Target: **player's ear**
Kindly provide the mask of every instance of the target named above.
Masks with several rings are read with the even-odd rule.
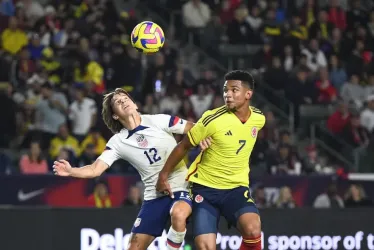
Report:
[[[249,89],[249,90],[246,91],[246,96],[245,94],[246,100],[250,100],[253,94],[253,91]]]
[[[117,115],[113,114],[112,118],[116,120],[118,120],[119,117]]]

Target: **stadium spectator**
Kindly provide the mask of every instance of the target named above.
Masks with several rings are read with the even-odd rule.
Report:
[[[313,40],[314,39],[322,40],[325,41],[329,41],[332,33],[333,25],[329,20],[328,11],[321,9],[318,14],[318,19],[313,22],[309,28],[308,33],[309,38]]]
[[[330,0],[330,5],[328,9],[328,18],[331,23],[336,27],[344,31],[347,25],[346,20],[346,14],[343,8],[340,7],[340,0],[332,0],[331,2]]]
[[[141,206],[142,203],[141,192],[140,188],[136,186],[131,186],[128,193],[127,197],[123,202],[123,206]]]
[[[192,105],[192,108],[194,112],[195,117],[200,117],[205,111],[209,109],[213,100],[213,95],[207,91],[207,86],[205,86],[201,84],[200,83],[197,87],[197,93],[190,96],[189,99]]]
[[[282,66],[282,65],[281,61],[279,57],[274,56],[272,59],[272,63],[271,67],[268,68],[264,74],[264,80],[274,89],[278,91],[283,91],[287,82],[288,78],[288,74]]]
[[[329,78],[332,85],[337,89],[338,93],[339,93],[341,88],[345,82],[347,82],[348,76],[347,78],[347,74],[345,70],[342,66],[338,56],[336,55],[332,55],[330,58],[330,63],[329,74],[330,78]]]
[[[41,92],[43,99],[39,101],[36,107],[36,124],[38,129],[42,132],[42,136],[43,140],[42,148],[48,148],[49,142],[59,131],[59,127],[67,121],[66,116],[68,109],[68,102],[66,96],[62,93],[55,91],[50,83],[46,83],[41,86]]]
[[[371,38],[372,41],[374,37],[374,11],[373,9],[370,13],[370,19],[369,17],[370,21],[367,24],[367,28],[369,35]]]
[[[354,146],[352,147],[357,147],[366,146],[369,144],[370,136],[368,130],[360,124],[360,116],[358,115],[353,115],[350,117],[350,121],[344,128],[341,135],[343,140],[345,140],[348,144]]]
[[[365,88],[366,99],[365,97],[366,100],[369,96],[374,95],[374,73],[371,73],[368,78],[368,83]]]
[[[0,4],[0,13],[7,16],[13,16],[15,12],[15,7],[13,1],[14,0],[2,0]]]
[[[348,103],[353,103],[358,108],[362,107],[362,103],[365,97],[365,91],[364,87],[360,84],[360,79],[358,75],[353,74],[351,77],[349,82],[344,83],[344,85],[342,86],[340,94],[343,100]]]
[[[28,41],[28,39],[26,33],[18,27],[18,21],[16,17],[10,17],[9,20],[8,28],[6,29],[1,33],[2,49],[6,52],[12,55],[16,55],[23,47],[27,45]]]
[[[369,95],[366,100],[367,102],[367,106],[362,112],[360,116],[360,123],[368,132],[372,134],[373,133],[374,125],[374,95]]]
[[[301,53],[305,55],[307,58],[307,65],[310,71],[315,72],[317,72],[318,69],[322,67],[327,67],[327,60],[324,54],[320,49],[318,40],[314,39],[311,39],[309,43],[309,47],[303,49]]]
[[[85,95],[85,91],[84,87],[80,84],[76,84],[75,88],[73,89],[74,93],[74,101],[70,104],[69,111],[69,118],[72,123],[72,132],[75,137],[81,142],[88,133],[91,128],[95,126],[97,118],[97,109],[95,101]]]
[[[292,193],[290,187],[286,186],[284,186],[280,188],[279,192],[279,196],[274,205],[277,208],[295,208],[296,206],[296,204],[293,198]]]
[[[79,143],[77,139],[74,136],[70,135],[68,128],[66,124],[63,124],[59,126],[59,127],[57,136],[52,139],[50,144],[49,153],[51,159],[55,159],[58,155],[61,149],[63,148],[68,150],[76,156],[79,156],[80,151],[79,148]]]
[[[174,94],[166,92],[164,97],[159,101],[159,109],[161,113],[168,113],[166,114],[176,115],[182,104],[182,103],[179,97],[174,93]]]
[[[196,121],[196,116],[193,110],[192,105],[189,99],[185,98],[182,103],[182,105],[178,113],[187,120],[192,121]]]
[[[189,1],[183,5],[182,10],[183,21],[184,25],[188,28],[189,32],[187,33],[193,35],[193,41],[197,44],[199,43],[199,39],[198,36],[204,31],[201,29],[205,28],[211,17],[211,11],[208,5],[200,0],[191,0]]]
[[[248,21],[247,20],[248,15],[248,11],[244,6],[235,10],[233,19],[229,24],[227,28],[227,35],[230,44],[247,44],[251,43],[252,36],[252,30],[250,25]]]
[[[108,187],[104,183],[100,182],[94,187],[94,189],[93,193],[89,196],[87,200],[90,207],[103,208],[112,208],[115,202],[113,198],[109,193]]]
[[[270,207],[270,205],[266,197],[265,192],[265,187],[262,185],[257,185],[256,189],[255,187],[253,193],[254,194],[253,197],[256,203],[256,206],[259,208],[265,208]]]
[[[345,196],[345,207],[349,208],[352,207],[363,207],[372,206],[373,204],[373,202],[368,198],[367,198],[364,190],[362,186],[358,184],[352,184],[349,188]]]
[[[31,59],[34,61],[39,60],[42,56],[42,52],[45,47],[42,43],[41,45],[41,40],[39,34],[33,34],[30,39],[30,41],[28,45],[28,50],[30,55],[30,59]]]
[[[323,104],[328,104],[336,101],[337,99],[337,91],[330,81],[329,78],[328,70],[325,68],[320,68],[319,71],[319,78],[316,82],[316,87],[319,93],[317,95],[317,102]]]
[[[97,156],[101,154],[105,149],[106,145],[106,141],[103,136],[102,136],[98,127],[93,127],[82,142],[80,146],[82,151],[83,150],[89,145],[94,145],[94,151]]]
[[[7,122],[0,122],[0,127],[3,134],[0,138],[0,147],[6,148],[10,145],[10,141],[15,137],[17,133],[16,128],[16,116],[17,106],[12,97],[12,89],[13,89],[11,85],[7,83],[0,83],[0,105],[2,112],[1,111],[2,119]]]
[[[167,99],[169,98],[167,96],[161,100],[159,105],[156,101],[153,95],[149,94],[148,94],[145,99],[144,106],[143,104],[142,111],[145,113],[150,114],[165,113],[163,112],[159,112],[159,111],[161,108],[161,103]],[[163,106],[163,109],[168,111],[171,109],[168,107],[172,107],[172,105],[168,105],[166,104],[164,108]],[[160,109],[159,106],[160,104],[160,106]]]
[[[304,158],[302,162],[303,162],[304,170],[308,173],[318,172],[322,172],[323,165],[324,165],[322,161],[316,146],[314,145],[309,145],[306,149],[307,154]]]
[[[250,27],[252,31],[252,36],[250,41],[248,42],[251,44],[261,44],[262,41],[261,34],[260,30],[263,24],[263,19],[262,19],[259,7],[255,5],[255,6],[252,7],[251,10],[249,14],[246,18],[246,20],[250,26]]]
[[[294,67],[296,67],[297,63],[296,54],[295,56],[293,48],[289,45],[288,45],[286,46],[285,46],[283,55],[282,56],[282,63],[284,70],[288,73],[289,73],[293,71]]]
[[[78,161],[78,166],[81,167],[88,165],[95,161],[98,155],[96,152],[95,147],[96,146],[92,143],[89,143],[83,146],[82,144],[82,151]]]
[[[291,174],[300,175],[302,170],[302,166],[300,161],[298,160],[296,155],[292,154],[292,150],[289,145],[281,144],[278,147],[277,151],[275,153],[268,157],[268,168],[270,173],[274,175],[285,174]]]
[[[21,174],[45,174],[49,172],[47,162],[44,158],[41,149],[39,142],[35,141],[33,141],[30,146],[29,152],[21,157],[19,164]]]
[[[351,114],[350,113],[348,109],[348,105],[343,101],[340,101],[336,110],[333,114],[331,114],[327,121],[327,126],[328,130],[334,134],[339,135],[343,130],[345,126],[349,123]]]
[[[22,8],[25,8],[26,11],[25,11],[27,19],[32,25],[34,25],[36,21],[43,17],[45,13],[43,6],[37,1],[31,0],[25,0],[21,2],[18,3],[21,3]]]
[[[14,86],[18,88],[23,89],[24,88],[26,84],[28,79],[32,77],[36,70],[36,66],[34,61],[32,60],[31,60],[29,51],[27,47],[23,47],[19,52],[16,59],[12,61],[11,67],[10,78],[11,79]]]
[[[344,208],[344,202],[342,198],[338,195],[337,191],[337,187],[335,183],[331,183],[328,188],[326,192],[317,196],[314,202],[313,207],[316,208]]]

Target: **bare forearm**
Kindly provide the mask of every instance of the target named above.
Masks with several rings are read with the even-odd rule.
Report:
[[[169,175],[174,169],[178,164],[184,157],[188,151],[189,149],[185,147],[184,147],[182,143],[179,143],[174,149],[169,156],[162,170],[159,175],[161,177],[167,178]]]
[[[71,171],[71,175],[72,177],[81,178],[94,178],[100,175],[96,172],[94,167],[91,165],[86,165],[86,166],[78,168],[72,168]]]

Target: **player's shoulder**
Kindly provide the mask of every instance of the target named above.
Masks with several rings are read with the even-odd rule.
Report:
[[[121,137],[125,136],[128,132],[126,129],[122,129],[121,131],[115,134],[108,140],[107,145],[107,149],[114,149],[114,150],[120,147],[121,141],[122,143]]]
[[[263,117],[263,118],[265,117],[262,111],[259,109],[253,106],[250,106],[250,108],[252,112],[252,114],[256,117]]]
[[[228,113],[226,106],[222,106],[216,109],[208,110],[205,112],[203,114],[200,120],[205,127],[212,123],[214,123],[221,117]]]
[[[265,116],[261,110],[253,106],[250,106],[251,112],[252,110],[251,118],[249,119],[253,120],[251,121],[257,124],[256,126],[260,127],[261,129],[264,125],[266,120]]]

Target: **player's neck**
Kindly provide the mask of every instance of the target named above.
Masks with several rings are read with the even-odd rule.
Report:
[[[125,119],[120,119],[121,124],[128,130],[132,130],[139,126],[141,122],[141,115],[140,117],[139,113],[135,113],[129,116],[124,118]]]
[[[234,114],[238,117],[240,121],[245,122],[248,120],[251,114],[251,111],[248,106],[245,106],[235,111]]]

